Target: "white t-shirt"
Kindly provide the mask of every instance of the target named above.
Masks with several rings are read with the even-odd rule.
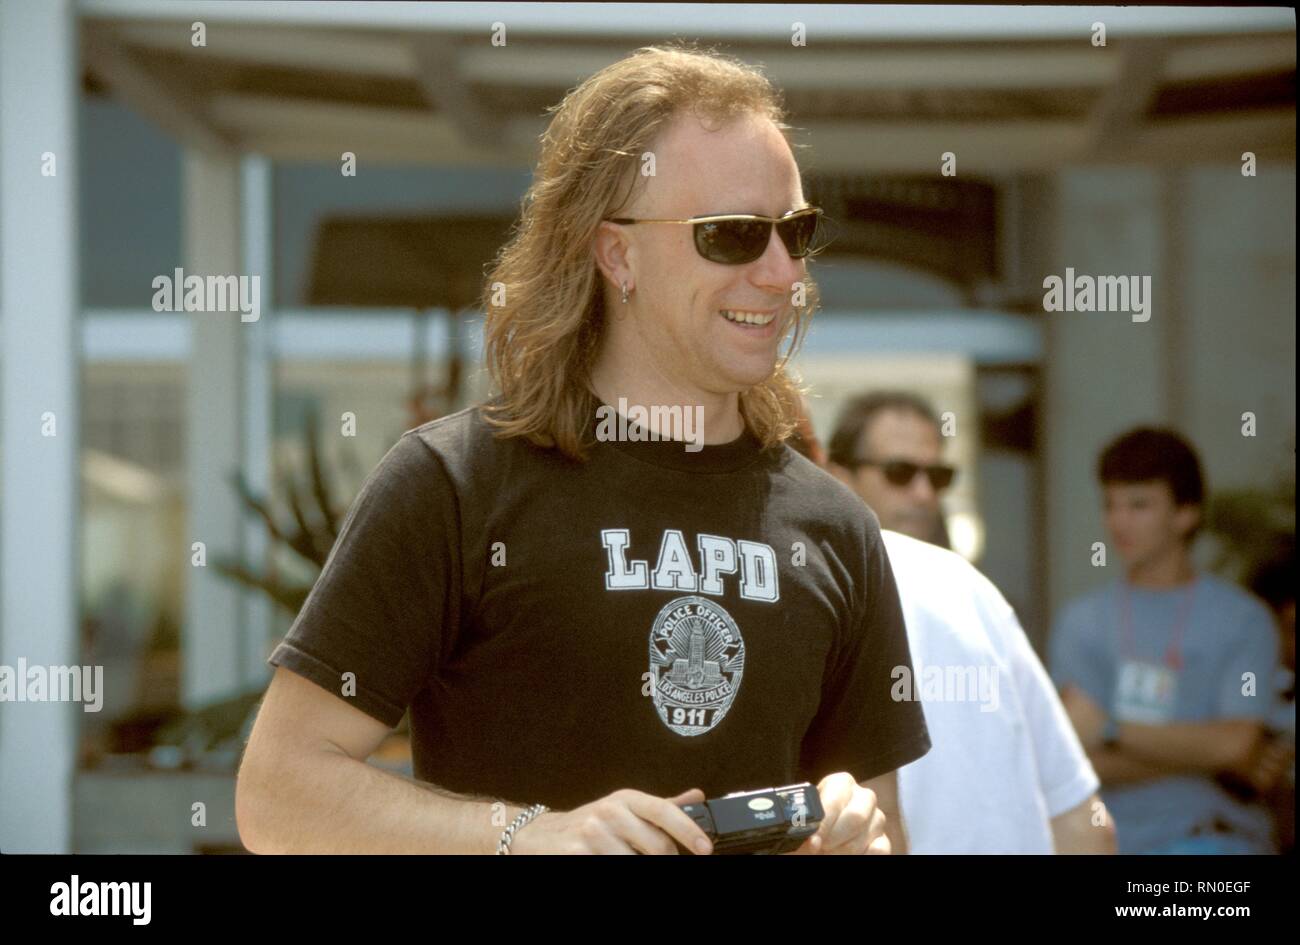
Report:
[[[1049,678],[1008,603],[990,581],[958,554],[888,530],[882,533],[901,599],[915,674],[895,669],[893,697],[921,699],[933,747],[924,757],[898,770],[900,802],[912,853],[1053,853],[1050,820],[1079,805],[1098,790],[1099,782]]]

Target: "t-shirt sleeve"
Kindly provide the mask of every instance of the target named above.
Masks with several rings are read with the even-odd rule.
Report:
[[[443,659],[459,621],[458,520],[455,490],[441,462],[416,433],[408,432],[389,451],[366,480],[346,516],[325,565],[285,639],[267,660],[301,675],[390,727],[397,725],[416,693],[427,684]]]
[[[1049,644],[1049,661],[1052,677],[1058,689],[1063,690],[1070,685],[1077,686],[1105,712],[1110,713],[1115,670],[1113,663],[1107,656],[1104,644],[1105,627],[1092,625],[1088,617],[1093,608],[1083,606],[1083,602],[1077,601],[1062,609],[1052,629]]]
[[[931,744],[920,701],[894,700],[891,695],[896,667],[913,667],[898,593],[888,557],[873,515],[869,531],[865,601],[859,620],[843,641],[826,674],[822,701],[802,744],[801,769],[812,784],[829,774],[847,770],[860,782],[888,773],[925,755]]]
[[[1099,789],[1100,783],[1048,673],[1032,647],[1012,608],[995,588],[989,585],[986,592],[990,600],[985,607],[988,623],[1005,653],[1030,732],[1041,791],[1049,817],[1057,817],[1084,802]]]
[[[1217,703],[1218,717],[1226,719],[1267,719],[1272,711],[1273,683],[1280,662],[1278,638],[1271,615],[1265,607],[1250,600],[1237,619],[1223,656]],[[1253,676],[1254,686],[1247,686],[1247,680]]]

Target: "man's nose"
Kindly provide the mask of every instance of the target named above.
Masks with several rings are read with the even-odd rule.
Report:
[[[1112,511],[1105,516],[1104,520],[1105,526],[1114,538],[1122,537],[1129,527],[1129,522],[1127,516],[1120,512]]]
[[[788,295],[792,290],[793,284],[803,278],[805,273],[804,261],[792,258],[775,225],[770,232],[767,248],[763,256],[755,262],[752,278],[756,285],[762,288]]]
[[[914,476],[909,486],[909,492],[916,501],[933,502],[938,496],[930,481],[929,476],[924,470],[919,470]]]

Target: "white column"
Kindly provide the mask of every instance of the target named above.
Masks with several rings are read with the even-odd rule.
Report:
[[[1161,303],[1163,354],[1166,367],[1164,379],[1166,392],[1167,422],[1185,435],[1192,435],[1189,429],[1191,389],[1196,380],[1188,373],[1191,366],[1190,348],[1192,328],[1185,289],[1189,280],[1192,221],[1187,208],[1189,198],[1188,169],[1181,167],[1171,167],[1161,170],[1159,189],[1161,234],[1160,281],[1153,283]]]
[[[1183,341],[1187,359],[1180,419],[1200,451],[1211,490],[1267,486],[1279,475],[1295,476],[1296,386],[1296,175],[1294,161],[1261,162],[1258,178],[1242,176],[1240,164],[1189,169],[1185,177],[1183,218],[1188,222],[1182,294],[1186,319]],[[1256,436],[1242,436],[1243,412],[1255,413]]]
[[[1128,314],[1112,312],[1044,312],[1046,331],[1044,416],[1041,422],[1045,453],[1049,612],[1054,615],[1065,601],[1118,575],[1121,565],[1104,530],[1095,470],[1099,453],[1111,438],[1140,423],[1167,423],[1170,409],[1166,336],[1175,316],[1160,293],[1163,245],[1161,177],[1149,169],[1093,168],[1065,170],[1057,175],[1052,209],[1051,246],[1044,254],[1038,282],[1051,273],[1064,278],[1068,266],[1077,274],[1150,276],[1154,294],[1148,322],[1133,322]],[[1098,569],[1091,564],[1091,546],[1096,540],[1107,543],[1106,567]]]
[[[76,105],[79,86],[76,16],[70,0],[30,3],[7,0],[0,5],[0,419],[3,493],[0,497],[0,665],[17,670],[21,659],[29,666],[75,665],[80,662],[77,606],[79,478],[78,356],[77,155]],[[7,853],[69,853],[72,841],[72,788],[81,705],[55,702],[6,702],[0,705],[0,849]],[[106,703],[125,695],[105,693]]]
[[[274,401],[274,364],[272,346],[273,288],[272,161],[261,156],[248,156],[242,162],[242,216],[244,271],[260,278],[260,319],[243,324],[245,395],[243,414],[243,470],[245,479],[255,495],[269,496],[271,489]],[[273,622],[273,603],[263,594],[247,592],[245,598],[242,638],[241,670],[246,686],[255,687],[265,683],[269,673],[266,658]],[[243,532],[245,559],[254,570],[266,567],[269,548],[267,533],[261,519],[245,517]]]
[[[243,543],[240,504],[230,476],[242,466],[244,433],[242,417],[245,389],[242,351],[247,325],[237,310],[221,312],[193,311],[187,402],[186,458],[188,507],[186,545],[177,552],[187,557],[185,617],[182,635],[181,701],[189,708],[234,694],[242,685],[243,602],[241,589],[214,569],[218,558],[238,558]],[[240,247],[240,164],[237,155],[211,153],[188,148],[183,151],[182,196],[183,265],[186,276],[243,275]],[[194,566],[194,542],[204,543],[207,566]]]

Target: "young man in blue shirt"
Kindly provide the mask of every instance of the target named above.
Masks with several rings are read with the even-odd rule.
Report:
[[[1069,603],[1058,616],[1051,638],[1051,668],[1065,705],[1103,785],[1103,797],[1117,825],[1120,853],[1269,853],[1267,817],[1261,809],[1236,801],[1214,781],[1217,773],[1246,766],[1263,734],[1277,662],[1277,645],[1266,607],[1237,586],[1194,568],[1189,551],[1202,519],[1205,483],[1193,447],[1172,431],[1142,428],[1121,436],[1103,451],[1098,470],[1111,549],[1123,561],[1123,578]]]

